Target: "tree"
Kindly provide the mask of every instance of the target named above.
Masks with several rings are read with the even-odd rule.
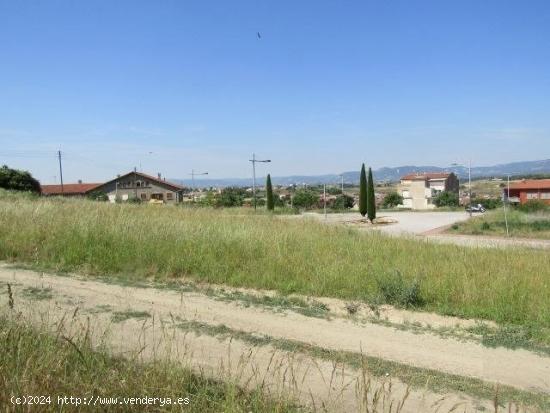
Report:
[[[310,208],[314,206],[318,203],[319,199],[319,195],[315,192],[307,189],[300,189],[295,192],[293,199],[293,205],[298,208]]]
[[[368,202],[367,197],[367,181],[364,162],[362,165],[360,176],[360,181],[359,206],[359,210],[360,214],[364,217],[367,213],[367,206]]]
[[[373,177],[371,168],[369,167],[368,175],[367,194],[367,214],[368,218],[372,223],[376,216],[376,207],[375,194]]]
[[[274,206],[273,191],[270,174],[267,175],[266,184],[266,202],[267,210],[272,211],[274,210]]]
[[[403,204],[403,198],[399,193],[395,192],[389,192],[385,197],[383,203],[383,207],[386,208],[392,208]]]
[[[40,183],[27,171],[18,170],[9,168],[7,165],[3,165],[0,169],[0,188],[2,188],[10,190],[27,191],[38,193],[42,192],[41,191]]]
[[[443,191],[435,198],[434,203],[437,207],[441,207],[450,206],[452,207],[459,206],[459,200],[458,196],[459,195],[454,192],[447,191]]]
[[[348,209],[352,208],[354,204],[354,200],[351,196],[344,194],[338,196],[334,202],[333,208],[339,210]]]
[[[222,190],[220,197],[216,201],[216,206],[221,207],[229,207],[242,206],[246,193],[244,189],[236,187],[227,187]]]

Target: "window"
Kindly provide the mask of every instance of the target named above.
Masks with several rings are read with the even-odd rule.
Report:
[[[136,187],[141,187],[141,181],[136,181]]]
[[[146,199],[147,201],[147,195],[146,193],[142,193],[140,194],[141,200],[145,201]]]
[[[166,195],[166,199],[168,200],[172,200],[173,198],[173,193],[171,192],[167,192]]]
[[[539,197],[537,192],[527,192],[527,199],[538,199]]]
[[[540,198],[542,199],[549,200],[550,198],[550,191],[546,191],[548,192],[543,192],[540,194]]]

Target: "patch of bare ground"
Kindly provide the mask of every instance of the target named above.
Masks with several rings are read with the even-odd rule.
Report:
[[[262,385],[266,391],[291,393],[303,404],[313,408],[324,406],[329,411],[361,411],[366,403],[397,405],[406,399],[401,412],[448,411],[459,405],[461,411],[475,411],[480,408],[491,409],[492,401],[457,391],[434,392],[427,379],[426,385],[409,387],[407,381],[396,378],[393,374],[373,376],[367,374],[368,369],[352,368],[329,357],[316,357],[314,352],[293,351],[290,345],[282,347],[276,343],[299,343],[298,347],[319,349],[326,353],[360,355],[438,373],[431,376],[446,381],[445,375],[469,378],[479,385],[491,386],[498,383],[504,388],[532,394],[544,407],[550,396],[550,359],[527,351],[485,347],[473,342],[465,342],[428,333],[420,334],[376,323],[365,322],[361,324],[342,316],[349,312],[348,304],[337,300],[319,299],[334,317],[314,317],[286,309],[276,311],[257,305],[243,306],[241,302],[230,299],[224,300],[195,289],[190,291],[153,288],[142,288],[92,281],[79,277],[61,277],[5,267],[0,268],[0,281],[13,284],[15,310],[34,320],[58,325],[62,320],[77,319],[80,326],[92,326],[99,343],[107,344],[116,355],[138,350],[144,359],[160,355],[174,359],[219,378],[222,371],[243,386]],[[446,326],[470,321],[425,314],[416,315],[391,308],[383,308],[389,319],[399,322],[406,319],[428,324]],[[23,292],[31,288],[35,291],[48,290],[50,299],[38,299]],[[197,330],[177,328],[182,322],[205,327]],[[0,308],[8,308],[6,294],[0,294]],[[268,341],[256,346],[251,338],[268,337]],[[216,334],[221,325],[233,334]],[[372,309],[357,309],[367,317]],[[268,306],[278,302],[267,300]]]

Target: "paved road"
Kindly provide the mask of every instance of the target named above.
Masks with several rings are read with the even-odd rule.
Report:
[[[391,220],[395,220],[395,222],[390,224],[376,227],[377,230],[393,235],[420,235],[438,228],[451,225],[456,222],[467,220],[469,218],[469,214],[465,212],[416,212],[405,211],[401,212],[378,212],[377,218],[387,218]],[[335,213],[331,214],[327,214],[326,222],[331,223],[351,223],[358,222],[362,217],[357,213]],[[325,220],[323,214],[313,213],[306,213],[302,216]],[[366,224],[362,225],[359,222],[358,227],[373,228]]]
[[[477,236],[444,234],[444,230],[454,223],[469,220],[469,214],[465,212],[418,212],[405,211],[401,212],[378,212],[378,218],[384,218],[395,222],[374,227],[369,224],[357,213],[340,213],[328,214],[325,220],[324,214],[314,213],[304,213],[302,217],[311,217],[332,224],[353,225],[360,229],[371,230],[377,230],[393,236],[412,236],[424,241],[478,247],[504,248],[522,247],[546,249],[550,249],[550,240]]]

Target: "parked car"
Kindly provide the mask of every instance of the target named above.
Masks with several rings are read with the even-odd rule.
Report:
[[[466,207],[466,211],[469,212],[478,212],[482,213],[486,212],[486,211],[485,207],[481,204],[477,204],[475,205],[469,205]]]

